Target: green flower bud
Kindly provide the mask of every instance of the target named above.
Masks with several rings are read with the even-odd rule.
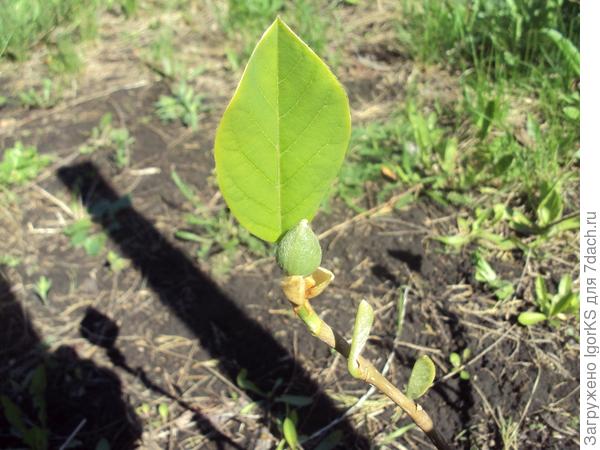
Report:
[[[276,259],[279,265],[287,275],[293,275],[306,276],[311,274],[320,266],[322,255],[321,248],[317,237],[312,230],[307,220],[304,219],[296,226],[288,231],[281,239],[277,247],[276,255]]]

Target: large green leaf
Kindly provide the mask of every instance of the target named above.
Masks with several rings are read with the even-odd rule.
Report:
[[[311,49],[280,20],[276,19],[261,38],[253,52],[235,93],[224,114],[216,134],[215,151],[218,184],[229,207],[240,223],[259,238],[273,242],[303,219],[310,220],[315,214],[321,200],[341,166],[350,138],[350,114],[347,96],[342,86],[328,68]]]

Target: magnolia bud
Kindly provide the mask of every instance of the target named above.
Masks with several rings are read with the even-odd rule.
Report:
[[[306,276],[311,274],[320,266],[322,254],[320,245],[317,237],[310,227],[307,220],[303,219],[298,225],[288,231],[282,238],[277,246],[276,259],[279,265],[287,275],[293,275]]]

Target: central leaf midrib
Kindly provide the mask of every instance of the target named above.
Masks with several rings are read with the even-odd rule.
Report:
[[[280,127],[279,94],[280,65],[279,47],[279,34],[282,26],[278,23],[276,25],[276,64],[277,68],[275,80],[276,94],[276,99],[275,103],[276,107],[276,156],[277,160],[276,169],[276,183],[278,206],[277,204],[279,224],[279,233],[283,232],[283,217],[282,213],[283,209],[282,203],[281,163],[281,154]]]

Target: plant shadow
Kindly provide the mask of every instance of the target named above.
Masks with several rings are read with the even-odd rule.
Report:
[[[312,405],[299,410],[299,432],[309,436],[342,414],[320,387],[281,344],[255,320],[250,317],[220,290],[218,286],[206,275],[181,251],[173,246],[150,222],[129,204],[124,204],[116,211],[106,214],[94,205],[119,202],[122,198],[107,182],[93,163],[85,162],[59,169],[58,176],[62,183],[73,193],[78,193],[95,222],[101,224],[112,241],[118,246],[120,253],[131,261],[163,304],[167,306],[183,325],[195,335],[203,349],[219,362],[218,370],[229,379],[234,381],[242,368],[247,370],[248,376],[263,392],[270,392],[276,379],[288,380],[287,393],[314,397]],[[351,448],[369,448],[367,440],[355,430],[347,420],[343,420],[337,428],[343,433],[345,441],[353,443]],[[261,403],[265,416],[280,415],[285,410],[283,405]],[[250,397],[256,400],[262,399],[249,392]]]
[[[0,266],[0,362],[0,448],[22,448],[24,444],[31,448],[64,448],[82,449],[95,448],[104,439],[112,449],[134,449],[141,435],[141,427],[131,406],[124,400],[121,383],[117,375],[110,370],[95,365],[92,361],[80,358],[72,347],[64,345],[53,351],[48,350],[29,320],[28,315],[12,292],[10,283]]]

